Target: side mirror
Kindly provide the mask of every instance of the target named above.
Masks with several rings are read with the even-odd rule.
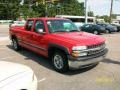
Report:
[[[43,29],[38,29],[37,31],[40,33],[44,32],[43,31]]]
[[[45,34],[44,30],[42,29],[38,29],[37,32],[40,33]]]

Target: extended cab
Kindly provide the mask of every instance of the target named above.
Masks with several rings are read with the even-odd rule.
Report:
[[[99,36],[84,32],[78,30],[78,29],[71,21],[67,19],[53,18],[30,18],[28,19],[27,20],[25,26],[16,26],[10,27],[9,31],[12,42],[13,47],[15,50],[19,50],[21,46],[22,47],[29,49],[43,56],[50,58],[50,60],[52,60],[53,67],[58,71],[61,72],[67,71],[69,69],[75,69],[87,66],[90,66],[98,63],[104,59],[107,52],[108,51],[105,44],[105,39]]]

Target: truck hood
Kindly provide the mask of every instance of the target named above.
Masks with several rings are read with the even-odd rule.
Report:
[[[5,86],[3,85],[7,85],[5,84],[9,82],[7,81],[12,81],[10,79],[16,80],[14,77],[18,76],[24,73],[26,73],[33,74],[32,70],[28,67],[24,65],[13,63],[4,61],[0,61],[0,87]]]
[[[64,42],[66,42],[66,45],[68,43],[74,45],[82,45],[80,46],[85,45],[91,45],[100,43],[105,41],[105,39],[100,36],[89,33],[83,32],[68,32],[70,33],[66,32],[67,33],[63,32],[65,33],[61,32],[63,33],[53,33],[53,36],[60,40]]]

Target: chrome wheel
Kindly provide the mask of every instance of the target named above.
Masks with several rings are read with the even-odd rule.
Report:
[[[14,38],[12,43],[15,50],[16,49],[18,48],[16,40],[15,41]]]
[[[62,69],[63,67],[63,58],[59,55],[55,55],[54,58],[54,66],[58,69]]]
[[[106,33],[109,33],[109,30],[106,30]]]
[[[69,70],[68,59],[65,52],[58,50],[56,50],[53,55],[51,59],[52,60],[52,64],[55,70],[59,72],[65,72]]]
[[[94,31],[94,35],[95,33],[97,36],[98,32],[99,31]]]
[[[20,47],[16,39],[12,39],[12,45],[15,51],[16,49],[16,51],[19,50]]]

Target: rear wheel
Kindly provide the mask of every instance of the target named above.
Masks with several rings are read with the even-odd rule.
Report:
[[[118,29],[117,32],[120,32],[120,29]]]
[[[68,71],[69,67],[68,64],[68,60],[65,54],[66,53],[64,53],[61,51],[57,51],[53,54],[52,59],[52,63],[55,70],[59,72],[64,72]]]
[[[97,31],[92,32],[97,35],[100,33]]]
[[[110,30],[106,30],[106,33],[111,33]]]
[[[17,39],[13,38],[15,39],[12,39],[12,46],[15,51],[17,51],[21,48],[20,47],[18,43]]]

